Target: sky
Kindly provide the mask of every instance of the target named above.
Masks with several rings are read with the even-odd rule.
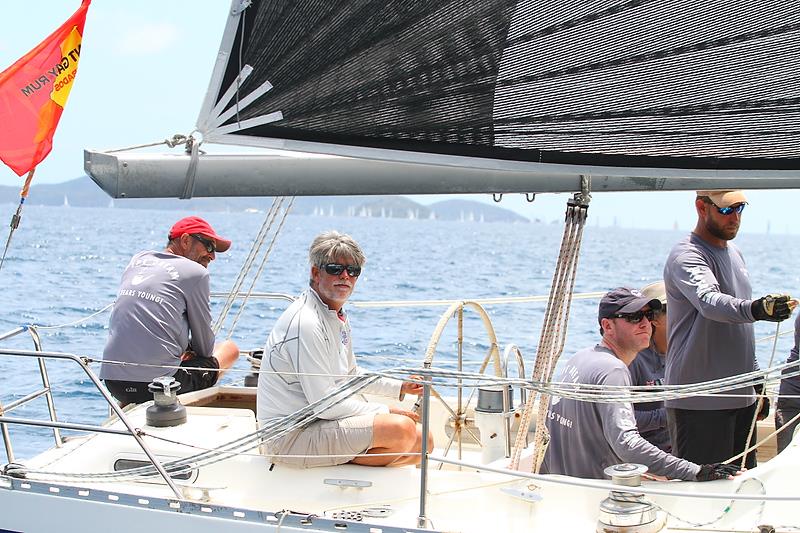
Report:
[[[54,140],[53,152],[37,167],[34,183],[55,183],[83,176],[83,148],[110,149],[161,141],[177,133],[188,134],[193,129],[204,97],[230,5],[229,0],[138,0],[134,1],[94,0],[88,12],[78,74]],[[590,225],[665,229],[691,229],[696,221],[691,192],[595,194],[590,209]],[[4,70],[47,36],[79,7],[81,0],[38,0],[34,2],[3,2],[3,31],[0,35],[0,70]],[[794,211],[800,197],[800,190],[785,191],[752,191],[741,232],[800,234],[800,224],[795,223]],[[506,195],[498,205],[515,211],[530,219],[553,221],[562,217],[568,195],[542,195],[531,204],[521,195]],[[5,166],[0,164],[0,185],[22,184],[23,180]],[[227,153],[236,148],[203,145],[208,152]],[[474,195],[467,198],[489,203],[493,202],[490,195]],[[419,202],[430,203],[443,197],[414,197]],[[7,216],[0,212],[0,222]]]

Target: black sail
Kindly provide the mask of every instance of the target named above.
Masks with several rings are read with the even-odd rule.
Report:
[[[671,0],[429,1],[417,0],[274,0],[253,2],[241,16],[221,83],[216,89],[218,100],[246,64],[254,68],[253,74],[242,83],[228,108],[268,79],[274,87],[224,122],[229,125],[280,110],[283,119],[238,131],[239,135],[534,162],[665,168],[726,169],[800,169],[800,82],[800,4],[793,1]]]

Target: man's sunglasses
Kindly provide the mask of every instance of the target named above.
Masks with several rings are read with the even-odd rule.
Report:
[[[734,205],[725,207],[721,207],[717,206],[714,202],[707,198],[706,202],[714,206],[720,214],[725,216],[729,215],[733,213],[741,214],[745,207],[746,203],[742,202]]]
[[[646,311],[639,311],[632,313],[619,313],[612,315],[612,318],[621,318],[632,324],[637,324],[641,322],[645,317],[650,321],[654,319],[656,311],[652,310],[648,310]]]
[[[216,253],[216,247],[215,242],[204,237],[198,234],[190,234],[190,236],[202,244],[205,248],[208,253]]]
[[[345,265],[337,263],[329,263],[322,266],[326,273],[333,276],[337,276],[341,274],[346,270],[349,276],[354,278],[359,276],[361,272],[361,266],[355,265]]]

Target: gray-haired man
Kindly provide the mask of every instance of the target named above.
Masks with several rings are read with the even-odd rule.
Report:
[[[257,410],[259,422],[263,425],[276,418],[287,416],[319,400],[360,371],[355,362],[350,325],[343,307],[351,295],[365,262],[364,252],[350,236],[332,230],[316,236],[310,247],[310,288],[288,307],[275,324],[266,344],[258,386]],[[305,428],[295,430],[267,444],[266,452],[274,462],[303,467],[325,466],[350,462],[370,466],[419,464],[422,439],[416,413],[364,400],[357,394],[315,415],[317,419]],[[363,391],[396,398],[405,393],[419,395],[423,389],[419,384],[381,379]]]

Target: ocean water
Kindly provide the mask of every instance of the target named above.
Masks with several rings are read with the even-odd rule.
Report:
[[[561,225],[490,223],[296,216],[290,215],[254,290],[295,295],[305,289],[308,280],[307,247],[316,234],[329,228],[349,233],[359,241],[367,255],[367,263],[351,301],[468,299],[547,295],[563,229]],[[0,334],[28,324],[51,326],[68,324],[91,315],[113,301],[121,272],[133,254],[142,249],[163,249],[168,228],[179,218],[193,212],[29,206],[26,210],[0,275],[1,294]],[[585,232],[575,292],[603,291],[619,285],[638,287],[660,278],[666,253],[687,232],[588,227]],[[446,306],[366,307],[349,306],[355,347],[361,365],[367,368],[421,365],[428,342]],[[778,291],[800,295],[800,256],[797,236],[742,234],[736,240],[747,260],[755,296]],[[47,361],[59,420],[77,423],[100,423],[107,415],[107,405],[83,371],[71,362]],[[262,223],[264,213],[201,213],[218,232],[234,240],[233,248],[210,265],[212,291],[227,291],[232,285]],[[532,367],[545,307],[543,303],[486,305],[501,348],[514,343],[522,349],[529,372]],[[44,350],[73,353],[99,361],[105,341],[109,312],[105,312],[73,326],[40,329]],[[287,304],[280,301],[250,300],[233,330],[231,314],[224,330],[243,349],[261,348],[274,322]],[[0,355],[0,403],[6,404],[41,387],[36,361]],[[575,300],[572,308],[563,361],[572,353],[597,341],[596,300]],[[477,315],[469,310],[465,315],[465,357],[467,370],[475,370],[489,349],[488,337]],[[10,427],[16,458],[23,459],[52,446],[52,433],[42,428]],[[455,320],[450,322],[435,354],[435,365],[456,368]],[[32,418],[46,418],[44,398],[7,415]],[[26,333],[0,342],[0,349],[33,349],[31,337]],[[244,359],[223,378],[223,383],[240,383],[250,368]],[[777,343],[775,363],[784,361],[794,338],[784,334]],[[762,367],[767,365],[773,353],[772,340],[756,345]],[[756,338],[775,334],[775,324],[756,323]],[[224,300],[212,300],[212,314],[217,315]],[[5,451],[0,445],[0,465],[6,461]],[[13,206],[6,206],[0,213],[13,213]],[[99,364],[92,362],[90,368],[99,373]],[[786,322],[781,331],[792,329]]]

